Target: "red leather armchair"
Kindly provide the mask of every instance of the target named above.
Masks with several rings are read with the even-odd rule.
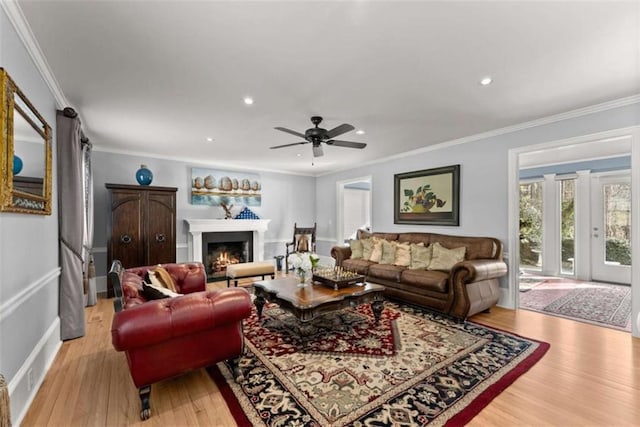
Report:
[[[146,271],[157,266],[138,267],[124,270],[120,262],[115,259],[109,273],[115,292],[114,306],[116,311],[112,325],[112,344],[116,350],[125,352],[133,382],[139,390],[141,402],[141,419],[148,419],[150,415],[150,395],[152,383],[226,360],[231,360],[234,367],[234,376],[237,382],[244,380],[236,362],[243,352],[242,320],[250,315],[252,306],[248,292],[241,288],[221,289],[206,291],[206,276],[204,266],[200,263],[162,264],[175,281],[178,292],[184,294],[178,297],[147,301],[142,292],[142,284]]]

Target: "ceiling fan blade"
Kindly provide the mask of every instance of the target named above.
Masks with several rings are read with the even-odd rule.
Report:
[[[320,157],[324,155],[323,150],[321,145],[314,145],[313,148],[313,157]]]
[[[344,124],[340,125],[335,128],[328,131],[327,131],[326,135],[328,139],[331,139],[335,137],[355,129],[352,125],[348,124]]]
[[[366,147],[367,144],[365,143],[347,141],[335,140],[328,140],[330,141],[326,141],[326,144],[343,147],[362,149]]]
[[[274,127],[274,129],[287,133],[300,137],[304,139],[306,138],[305,134],[285,128],[281,127]]]
[[[270,149],[275,149],[287,147],[298,145],[306,144],[310,142],[307,141],[303,141],[305,142],[299,142],[287,144],[275,146],[270,147]]]

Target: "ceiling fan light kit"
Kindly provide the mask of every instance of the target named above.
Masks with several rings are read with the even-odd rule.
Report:
[[[311,143],[314,157],[319,157],[323,155],[322,143],[333,146],[361,149],[366,147],[366,143],[339,140],[335,140],[334,138],[355,129],[355,127],[346,123],[329,130],[318,127],[323,119],[321,116],[311,116],[311,122],[315,127],[307,129],[304,134],[296,131],[281,127],[275,127],[275,129],[304,139],[305,141],[269,147],[272,149],[276,149]]]

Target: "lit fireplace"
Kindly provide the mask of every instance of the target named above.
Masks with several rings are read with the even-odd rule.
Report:
[[[205,269],[206,269],[208,281],[213,281],[224,280],[226,276],[226,269],[228,265],[253,261],[252,245],[252,232],[221,232],[219,233],[203,233],[203,249]]]

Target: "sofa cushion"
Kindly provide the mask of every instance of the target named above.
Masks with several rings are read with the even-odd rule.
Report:
[[[407,268],[388,264],[373,264],[369,267],[367,275],[370,277],[374,277],[390,281],[400,281],[401,273]]]
[[[396,246],[396,256],[394,264],[400,266],[409,266],[411,259],[410,248],[410,244],[406,243],[398,243]]]
[[[370,261],[374,262],[379,263],[382,257],[383,246],[383,240],[374,238],[373,241],[373,245],[371,254],[369,258]]]
[[[381,240],[382,242],[382,256],[379,262],[381,264],[395,264],[396,248],[396,242],[394,241]]]
[[[370,265],[376,264],[368,260],[362,259],[353,259],[345,259],[342,264],[342,267],[347,270],[356,272],[359,274],[366,275]]]
[[[469,260],[491,258],[495,258],[496,247],[493,239],[481,237],[457,236],[437,234],[431,234],[431,243],[438,242],[444,247],[451,249],[451,248],[466,247],[466,252],[465,259]]]
[[[431,233],[413,232],[415,233],[400,233],[398,236],[398,241],[402,242],[411,243],[423,243],[427,247],[431,242]]]
[[[423,243],[417,244],[411,244],[410,249],[411,259],[409,269],[421,269],[426,270],[428,267],[431,260],[431,246],[425,247]]]
[[[402,283],[407,285],[416,286],[417,288],[445,293],[448,289],[448,279],[449,275],[446,273],[441,271],[425,270],[415,270],[407,269],[402,271],[400,279]]]
[[[363,246],[361,241],[359,240],[350,240],[349,243],[351,250],[351,258],[354,259],[362,259],[363,255]]]
[[[369,260],[371,256],[371,254],[373,250],[373,243],[374,243],[373,239],[369,238],[368,239],[364,239],[362,240],[363,250],[363,254],[362,258],[365,260]]]
[[[464,261],[466,251],[466,247],[461,247],[452,249],[448,249],[444,247],[437,242],[436,241],[433,245],[431,261],[428,268],[430,270],[440,270],[449,271],[453,266],[459,262]]]

